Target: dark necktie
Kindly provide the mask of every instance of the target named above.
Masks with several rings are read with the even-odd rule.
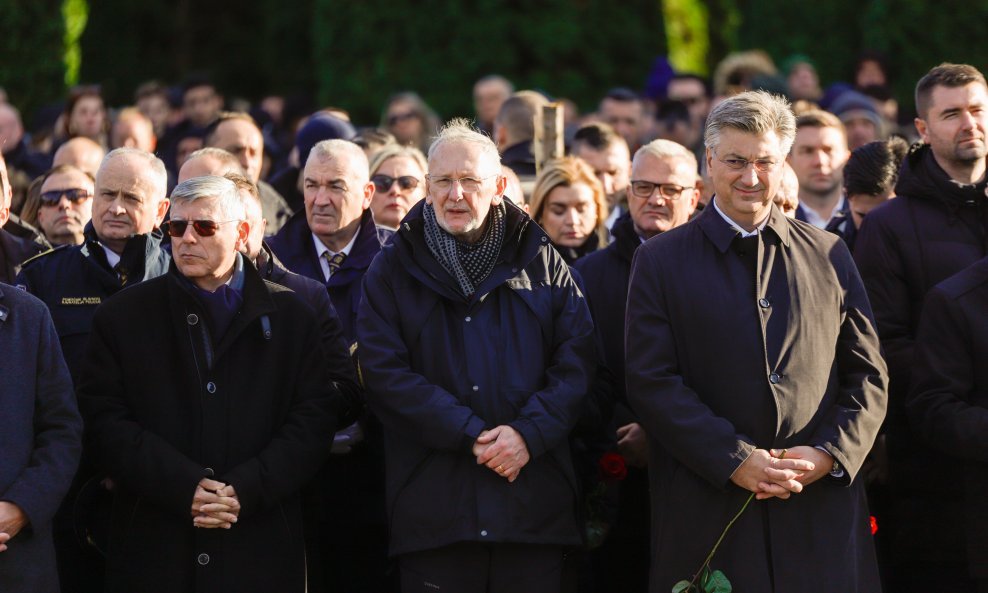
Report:
[[[128,275],[127,270],[121,263],[116,264],[113,268],[114,271],[118,276],[122,285],[126,285],[128,279]]]
[[[332,255],[327,251],[323,252],[323,257],[327,260],[329,269],[329,277],[331,278],[340,268],[343,264],[346,258],[346,254],[342,253],[343,252]]]

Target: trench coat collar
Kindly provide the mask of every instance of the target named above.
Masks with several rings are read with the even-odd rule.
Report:
[[[739,233],[720,216],[711,205],[703,210],[696,221],[707,237],[721,253],[725,253],[734,239]],[[765,229],[773,232],[787,248],[790,244],[789,231],[789,221],[773,203]]]

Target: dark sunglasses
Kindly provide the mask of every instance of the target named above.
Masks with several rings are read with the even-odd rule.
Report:
[[[163,223],[161,226],[162,230],[172,237],[183,237],[190,222],[196,234],[202,237],[209,237],[214,235],[217,231],[220,225],[230,222],[240,222],[235,220],[227,221],[195,220],[193,221],[172,219]]]
[[[63,196],[70,202],[79,205],[93,196],[87,190],[77,188],[75,189],[53,190],[40,193],[40,206],[53,207],[57,206]]]
[[[377,192],[388,192],[396,181],[401,190],[410,190],[416,188],[419,184],[419,180],[411,176],[401,176],[396,178],[385,175],[374,175],[371,179],[375,186]]]
[[[393,126],[400,122],[413,119],[417,119],[419,117],[417,113],[413,112],[406,112],[402,113],[398,113],[388,116],[388,125]]]

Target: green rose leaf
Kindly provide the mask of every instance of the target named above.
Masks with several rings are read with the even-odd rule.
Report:
[[[672,593],[685,593],[690,586],[690,582],[686,580],[682,580],[677,582],[672,589]]]
[[[710,574],[708,579],[705,584],[705,591],[708,593],[732,593],[732,585],[723,572],[719,570],[715,570]]]

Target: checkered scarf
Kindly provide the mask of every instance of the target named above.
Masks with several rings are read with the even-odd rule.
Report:
[[[424,207],[425,238],[430,251],[440,264],[456,279],[461,293],[466,297],[470,297],[491,272],[500,253],[505,231],[505,206],[502,204],[492,207],[489,214],[487,227],[481,240],[474,244],[467,244],[458,240],[439,226],[433,206],[427,203]]]

